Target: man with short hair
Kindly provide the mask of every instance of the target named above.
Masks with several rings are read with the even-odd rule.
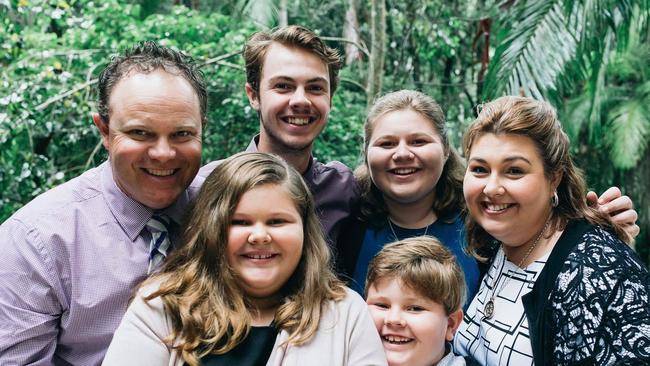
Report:
[[[337,51],[325,45],[319,37],[309,30],[300,26],[280,27],[271,33],[263,32],[254,33],[247,41],[244,50],[247,82],[245,88],[250,104],[258,113],[260,124],[260,134],[254,137],[245,151],[257,151],[279,155],[300,172],[313,193],[316,203],[316,209],[330,242],[335,242],[342,219],[347,217],[358,196],[356,182],[350,169],[338,161],[323,164],[312,156],[313,143],[325,126],[331,109],[332,98],[338,85],[338,73],[343,63]],[[199,175],[206,177],[220,161],[215,161],[202,168]]]
[[[151,42],[144,42],[113,59],[100,76],[98,111],[93,117],[110,158],[99,166],[39,196],[18,211],[0,226],[3,259],[0,274],[0,365],[97,365],[101,363],[112,336],[124,313],[133,290],[148,274],[156,269],[178,239],[178,225],[192,196],[197,192],[200,179],[192,182],[200,166],[203,128],[206,120],[207,94],[202,76],[189,56]]]

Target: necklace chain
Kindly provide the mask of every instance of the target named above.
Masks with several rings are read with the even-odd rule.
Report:
[[[495,299],[504,287],[505,288],[512,278],[512,276],[508,276],[501,284],[497,290],[496,286],[499,275],[495,273],[494,279],[492,285],[492,293],[489,299],[486,303],[484,307],[484,319],[490,319],[494,316]],[[515,269],[518,273],[518,269],[521,268],[529,256],[536,247],[540,241],[543,235],[547,230],[550,224],[550,220],[551,216],[550,215],[544,226],[537,236],[534,240],[532,244],[527,251],[524,256],[517,265]],[[503,260],[505,264],[505,254]]]
[[[392,221],[389,216],[387,219],[387,220],[392,234],[395,240],[398,241],[401,239],[397,236],[392,223]],[[422,236],[426,236],[429,228],[430,224],[425,227],[425,230]]]

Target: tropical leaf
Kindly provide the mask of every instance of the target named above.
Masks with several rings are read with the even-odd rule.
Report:
[[[610,147],[610,155],[614,166],[620,169],[629,169],[635,167],[642,156],[648,145],[648,139],[650,136],[650,125],[649,112],[642,101],[637,99],[633,99],[618,106],[609,114],[608,129],[611,133],[607,137],[607,142]]]
[[[241,5],[243,10],[242,13],[247,16],[256,23],[266,28],[271,28],[277,23],[278,15],[278,8],[275,0],[241,0]]]
[[[500,95],[507,94],[515,95],[520,94],[531,96],[538,99],[543,99],[548,90],[556,89],[556,80],[563,70],[567,61],[575,59],[578,41],[573,30],[579,27],[579,17],[566,17],[563,1],[538,1],[526,2],[513,11],[517,11],[515,20],[502,36],[502,41],[497,40],[498,44],[490,64],[484,87],[484,98],[492,99]]]
[[[587,120],[586,116],[588,116],[591,108],[591,99],[588,94],[585,93],[567,101],[564,106],[563,112],[560,118],[563,128],[571,141],[578,141],[580,133]]]
[[[602,87],[601,71],[612,49],[611,42],[616,41],[617,46],[624,47],[627,43],[631,21],[637,9],[647,12],[648,1],[642,1],[639,9],[631,0],[584,0],[580,1],[568,0],[536,0],[517,3],[510,11],[504,12],[501,21],[510,25],[503,28],[505,33],[497,35],[497,45],[494,56],[490,63],[483,90],[483,98],[491,99],[504,94],[523,94],[539,99],[554,99],[559,105],[562,89],[571,89],[582,82],[587,82],[590,86],[588,90],[592,98],[592,106],[597,104],[599,86]]]
[[[649,102],[650,104],[650,81],[649,81],[640,85],[637,89],[637,94],[641,96],[644,100],[647,106]]]
[[[604,45],[598,44],[593,45],[590,75],[586,84],[587,94],[589,102],[589,107],[585,114],[588,125],[588,138],[591,143],[596,143],[602,134],[602,128],[601,124],[602,116],[602,106],[604,101],[607,100],[605,89],[605,78],[607,70],[607,64],[613,45],[613,32],[607,32],[605,36],[605,41]]]

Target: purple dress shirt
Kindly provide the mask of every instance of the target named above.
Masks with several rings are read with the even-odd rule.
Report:
[[[350,214],[359,197],[359,188],[351,170],[341,162],[333,161],[326,164],[319,162],[312,156],[309,166],[302,176],[309,188],[315,200],[315,207],[326,235],[330,243],[336,243],[341,224]],[[200,169],[197,179],[204,179],[220,164],[222,160],[211,162]],[[257,143],[259,139],[259,134],[252,139],[245,152],[257,152]]]
[[[18,211],[0,226],[3,263],[0,269],[0,365],[100,365],[114,333],[126,310],[128,301],[135,287],[147,276],[150,235],[144,227],[153,211],[127,196],[115,185],[109,161],[39,196]],[[201,180],[195,180],[173,205],[162,211],[178,224],[191,198],[197,191]],[[178,241],[178,229],[172,237],[172,244]]]

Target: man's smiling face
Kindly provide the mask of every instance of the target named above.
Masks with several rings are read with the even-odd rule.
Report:
[[[245,87],[252,107],[259,112],[261,127],[260,143],[265,151],[280,153],[289,152],[311,151],[312,144],[325,126],[331,107],[330,83],[327,65],[316,55],[300,48],[288,47],[278,43],[273,43],[268,48],[262,68],[259,91],[255,91],[248,83]]]
[[[146,74],[135,72],[128,73],[114,86],[110,98],[109,121],[107,125],[95,114],[94,121],[102,135],[102,141],[108,151],[112,166],[113,178],[120,189],[130,197],[148,207],[155,209],[160,209],[171,205],[193,180],[200,166],[202,141],[202,122],[198,96],[192,87],[184,78],[159,69]]]

